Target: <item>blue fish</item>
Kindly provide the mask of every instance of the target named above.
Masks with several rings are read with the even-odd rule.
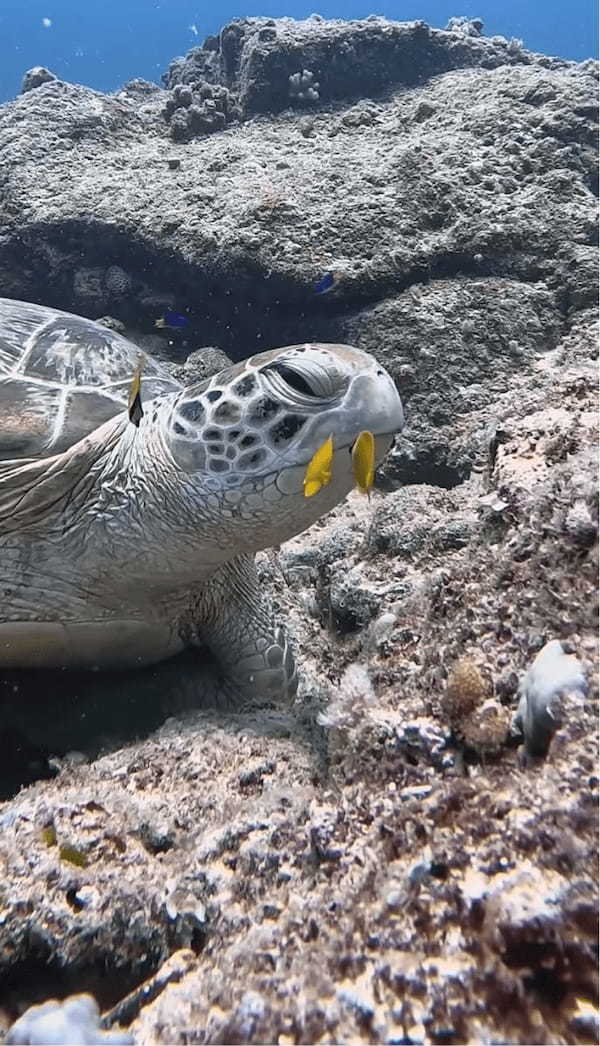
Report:
[[[155,321],[155,327],[160,328],[165,328],[169,327],[176,328],[182,328],[188,326],[190,321],[189,318],[182,314],[167,310],[161,318]]]
[[[314,286],[314,294],[324,294],[333,289],[335,282],[333,274],[328,271]]]

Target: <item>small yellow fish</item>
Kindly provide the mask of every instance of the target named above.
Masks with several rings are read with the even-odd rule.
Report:
[[[144,416],[144,412],[142,408],[141,391],[141,378],[143,367],[143,359],[140,357],[133,376],[129,391],[128,402],[128,413],[130,421],[137,427],[139,427],[140,419]]]
[[[318,493],[320,489],[328,484],[331,480],[331,466],[334,452],[332,435],[330,435],[323,445],[314,454],[307,467],[303,482],[304,496],[308,498],[313,496]]]
[[[369,495],[374,482],[375,460],[375,442],[373,434],[369,431],[363,430],[359,434],[352,447],[351,452],[353,473],[359,492]]]

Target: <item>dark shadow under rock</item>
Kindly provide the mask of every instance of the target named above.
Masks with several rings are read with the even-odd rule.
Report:
[[[73,753],[73,758],[94,759],[102,752],[114,749],[151,734],[169,717],[189,710],[214,707],[220,703],[218,678],[214,665],[199,652],[191,650],[162,663],[134,670],[114,672],[90,672],[66,670],[3,671],[0,682],[0,798],[6,798],[31,781],[55,776],[56,770],[47,759]]]

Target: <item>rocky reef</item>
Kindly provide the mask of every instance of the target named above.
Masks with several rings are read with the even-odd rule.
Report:
[[[351,342],[373,353],[392,372],[407,408],[408,426],[385,463],[370,501],[355,494],[309,532],[259,558],[262,579],[293,638],[303,678],[293,709],[198,709],[200,687],[186,663],[174,668],[185,694],[169,698],[167,677],[122,680],[116,698],[96,679],[78,712],[53,679],[30,706],[11,700],[13,680],[0,679],[0,740],[10,754],[11,783],[0,803],[0,1038],[29,1005],[86,991],[96,998],[105,1032],[123,1025],[138,1043],[589,1043],[598,1041],[597,1012],[597,355],[597,66],[532,55],[517,41],[484,37],[479,20],[453,19],[446,30],[384,19],[331,23],[314,16],[308,20],[236,20],[169,68],[162,87],[135,80],[111,96],[59,81],[45,68],[32,70],[18,99],[0,107],[0,292],[115,323],[187,381],[264,347],[316,340]],[[187,313],[191,323],[182,331],[155,331],[154,320],[169,308]],[[335,278],[331,293],[315,296],[314,284],[327,271]],[[547,673],[560,676],[560,709]],[[47,1010],[56,1025],[69,1006]]]

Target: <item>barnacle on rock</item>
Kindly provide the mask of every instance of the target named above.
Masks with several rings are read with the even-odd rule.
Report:
[[[456,662],[450,672],[441,704],[445,715],[452,725],[461,725],[486,698],[489,694],[489,688],[478,667],[472,659],[466,657]]]
[[[466,744],[474,749],[479,755],[492,754],[498,751],[506,741],[510,727],[510,711],[497,701],[490,698],[472,712],[461,724],[461,733]]]

